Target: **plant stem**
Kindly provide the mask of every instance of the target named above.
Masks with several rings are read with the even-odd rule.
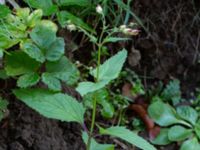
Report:
[[[98,45],[97,43],[98,49],[98,53],[97,68],[96,77],[95,82],[97,83],[99,80],[100,67],[101,59],[101,52],[103,45],[103,41],[102,43],[103,36],[105,32],[106,28],[105,16],[103,15],[102,14],[103,27],[100,35]],[[89,135],[87,143],[87,150],[90,150],[91,141],[94,128],[96,116],[97,101],[97,97],[95,93],[94,95],[93,106],[92,117],[92,121]]]
[[[89,135],[87,145],[87,150],[90,150],[91,141],[92,135],[94,128],[96,116],[97,101],[96,93],[94,96],[93,105],[92,117],[92,121]],[[99,70],[101,59],[101,50],[102,46],[101,43],[98,47],[98,56],[97,67],[96,82],[98,82],[99,76]]]

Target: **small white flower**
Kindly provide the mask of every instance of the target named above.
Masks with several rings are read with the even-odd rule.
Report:
[[[67,29],[71,31],[75,31],[76,30],[76,26],[73,24],[68,24],[67,27]]]
[[[128,27],[126,25],[122,25],[118,28],[122,31]]]
[[[103,12],[103,10],[101,6],[99,5],[97,5],[96,10],[97,13],[102,14]]]

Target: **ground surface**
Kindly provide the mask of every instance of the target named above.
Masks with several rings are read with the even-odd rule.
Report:
[[[151,83],[155,80],[166,80],[175,77],[181,80],[182,86],[185,96],[186,96],[198,86],[200,82],[200,67],[199,63],[200,55],[199,57],[200,43],[200,19],[197,13],[200,8],[199,1],[171,0],[162,1],[154,0],[135,0],[132,7],[134,12],[141,18],[144,20],[146,26],[149,26],[150,34],[141,33],[137,38],[133,39],[132,45],[126,48],[129,50],[129,60],[127,66],[137,72],[141,76],[149,77],[142,80],[147,81],[147,84]],[[80,127],[74,124],[62,123],[57,121],[46,119],[30,109],[20,102],[15,99],[11,96],[9,96],[10,100],[9,111],[9,115],[7,119],[3,120],[0,127],[0,150],[84,150],[85,148],[81,138]],[[135,60],[139,51],[141,58],[137,65],[131,60]],[[171,150],[177,150],[176,146],[172,145],[164,149]],[[2,81],[0,88],[10,87]],[[134,46],[137,51],[137,54],[130,51]]]

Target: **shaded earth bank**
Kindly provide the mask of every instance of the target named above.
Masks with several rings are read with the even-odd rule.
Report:
[[[148,76],[149,78],[144,80],[153,80],[158,79],[163,81],[170,78],[177,78],[181,80],[183,90],[186,96],[197,87],[199,86],[200,80],[200,57],[199,53],[200,47],[200,21],[199,14],[200,2],[197,0],[190,1],[182,0],[168,0],[164,1],[152,0],[135,0],[132,6],[133,11],[141,18],[144,20],[144,24],[149,28],[149,34],[143,32],[128,45],[129,55],[128,67],[135,71],[142,76]],[[71,123],[63,123],[56,121],[47,119],[41,116],[8,94],[10,91],[6,94],[9,98],[10,103],[9,108],[9,114],[7,118],[3,120],[0,126],[0,150],[85,150],[84,144],[82,143],[80,129],[78,125]],[[141,58],[136,65],[131,60],[136,58],[139,52]],[[172,145],[166,149],[177,150],[176,146]],[[5,83],[2,81],[0,89],[5,88]],[[131,51],[132,47],[136,48],[137,54]]]

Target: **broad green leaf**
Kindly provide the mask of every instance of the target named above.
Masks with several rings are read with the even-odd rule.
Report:
[[[164,128],[160,130],[160,132],[155,139],[150,142],[156,145],[168,145],[170,142],[171,144],[171,142],[168,137],[168,130],[170,129]]]
[[[49,89],[56,91],[60,91],[61,89],[61,84],[59,80],[59,79],[56,78],[49,73],[43,73],[42,76],[42,81],[47,85]]]
[[[56,40],[56,32],[52,29],[43,25],[37,25],[32,31],[30,34],[31,39],[39,46],[39,48],[45,49],[50,47],[49,46]]]
[[[40,79],[40,76],[36,73],[27,73],[29,74],[25,74],[19,77],[17,81],[17,86],[23,88],[29,87],[34,85],[38,83]]]
[[[57,13],[59,23],[64,27],[65,26],[68,24],[68,20],[69,21],[75,25],[81,27],[79,28],[83,28],[83,29],[88,31],[92,33],[95,33],[95,31],[87,24],[80,18],[76,16],[75,16],[72,14],[66,11],[61,11]]]
[[[170,141],[180,141],[184,140],[192,135],[192,129],[187,129],[181,126],[177,126],[179,125],[175,126],[174,126],[169,129],[168,133],[168,137]]]
[[[85,6],[83,7],[88,6],[91,4],[89,0],[56,0],[56,2],[57,2],[59,6],[70,6],[72,5]]]
[[[90,150],[114,150],[114,145],[110,144],[101,144],[96,142],[95,139],[94,140],[92,137],[91,142]],[[87,144],[88,138],[88,134],[86,132],[82,132],[82,138],[85,144]]]
[[[48,16],[56,12],[57,12],[58,9],[56,5],[53,4],[52,0],[24,0],[30,7],[42,9],[44,13],[44,15]]]
[[[107,129],[100,128],[100,133],[104,135],[108,135],[113,136],[119,138],[136,146],[142,149],[143,150],[156,150],[156,148],[152,145],[150,144],[145,140],[144,139],[133,132],[129,130],[124,127],[117,126],[115,127],[111,127]]]
[[[56,38],[56,40],[47,48],[46,53],[46,59],[50,61],[56,61],[60,59],[64,54],[65,48],[64,50],[65,45],[64,40],[63,38]]]
[[[48,90],[42,89],[18,89],[13,91],[16,97],[22,101],[30,107],[34,109],[44,116],[48,118],[57,119],[63,121],[72,122],[77,122],[82,124],[84,121],[84,114],[85,110],[82,104],[77,101],[77,100],[66,94],[52,92]]]
[[[36,71],[39,67],[39,63],[34,60],[28,56],[28,55],[21,51],[13,51],[15,52],[10,52],[9,55],[6,55],[5,60],[5,68],[7,75],[11,76],[15,76],[28,73]]]
[[[199,140],[200,138],[200,120],[198,120],[195,125],[195,129],[194,129],[196,134]]]
[[[148,113],[153,120],[158,124],[162,126],[166,126],[178,123],[181,121],[177,118],[175,110],[169,105],[164,103],[160,101],[157,101],[153,103],[149,106],[148,111]]]
[[[83,82],[79,83],[78,87],[76,88],[77,90],[82,96],[88,93],[93,92],[102,88],[106,85],[112,80],[118,77],[119,74],[126,59],[127,55],[127,51],[125,49],[119,52],[115,55],[110,58],[104,63],[99,67],[99,78],[97,83],[91,82]],[[92,74],[96,79],[97,69],[95,69],[90,72],[91,76]],[[113,65],[114,64],[116,65]]]
[[[0,13],[0,17],[1,19],[6,17],[7,15],[11,13],[10,9],[5,5],[0,4],[0,11],[1,9]]]
[[[175,105],[180,102],[181,98],[180,84],[179,80],[173,80],[169,82],[169,83],[161,94],[162,99],[166,100],[164,101],[170,101],[170,99],[173,103]]]
[[[104,42],[105,43],[109,43],[109,42],[113,43],[121,41],[125,41],[130,40],[130,38],[126,38],[116,37],[109,37],[105,39]]]
[[[195,125],[198,118],[198,114],[196,110],[189,106],[179,106],[177,109],[177,114],[183,119],[189,122],[194,125]]]
[[[180,150],[199,150],[200,149],[200,145],[197,139],[195,138],[191,138],[193,139],[190,139],[184,142],[181,146]]]
[[[97,80],[102,81],[110,81],[118,77],[119,74],[122,68],[127,56],[127,52],[124,48],[123,50],[119,52],[110,58],[101,65],[100,64],[99,71],[99,79]],[[97,68],[95,69],[90,72],[92,76],[93,75],[96,79],[97,78]]]
[[[0,97],[0,122],[4,117],[4,111],[7,109],[8,101],[5,100],[1,98],[3,97]]]
[[[92,82],[81,82],[79,83],[77,88],[75,89],[83,96],[88,93],[90,93],[98,90],[104,87],[110,82],[106,80],[105,81],[101,81],[96,83]]]
[[[47,62],[46,65],[46,71],[52,75],[52,76],[57,78],[65,82],[70,85],[72,85],[76,83],[79,78],[79,72],[75,65],[71,62],[70,61],[67,57],[63,56],[59,61],[53,62]]]
[[[43,53],[39,47],[30,41],[26,41],[28,42],[24,42],[22,45],[22,50],[31,57],[39,62],[43,63],[45,61],[45,57]]]

